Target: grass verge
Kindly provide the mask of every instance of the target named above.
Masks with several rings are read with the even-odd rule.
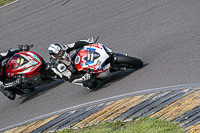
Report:
[[[128,123],[118,121],[116,122],[106,122],[102,124],[94,125],[81,129],[75,130],[70,129],[66,129],[62,131],[58,131],[57,133],[185,133],[185,131],[183,131],[181,127],[178,126],[174,123],[170,123],[169,121],[157,119],[158,118],[148,118],[146,117],[138,120],[134,120],[131,122],[126,122]]]
[[[14,0],[0,0],[0,7],[11,2],[16,1]]]

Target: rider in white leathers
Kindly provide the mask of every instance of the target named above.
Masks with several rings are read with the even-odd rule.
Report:
[[[91,76],[93,76],[89,73],[85,73],[84,75],[77,74],[76,72],[76,68],[74,68],[74,65],[70,56],[70,52],[75,50],[80,49],[85,46],[90,44],[94,43],[94,39],[92,37],[91,39],[78,41],[77,42],[64,45],[58,44],[59,43],[52,44],[49,46],[48,51],[51,57],[50,58],[51,62],[54,64],[52,68],[52,69],[58,76],[66,81],[68,81],[75,84],[87,87],[88,89],[92,89],[96,87],[97,86],[97,82],[95,81],[91,81]]]

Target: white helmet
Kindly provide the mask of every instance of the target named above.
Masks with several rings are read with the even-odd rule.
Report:
[[[56,44],[51,44],[48,49],[49,54],[55,58],[60,59],[66,58],[65,57],[65,53],[64,48],[61,44],[55,43]]]

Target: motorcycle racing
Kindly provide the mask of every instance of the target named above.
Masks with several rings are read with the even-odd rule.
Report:
[[[0,91],[11,100],[15,100],[16,94],[20,95],[27,94],[33,91],[34,91],[35,87],[54,81],[51,77],[55,76],[54,75],[54,73],[49,69],[51,64],[44,61],[44,59],[38,54],[32,51],[28,51],[33,47],[32,43],[31,45],[19,45],[19,47],[10,49],[5,53],[1,53],[0,56],[1,69],[0,70],[0,81],[1,79],[0,86]]]
[[[50,55],[50,59],[51,63],[45,62],[43,58],[40,55],[33,51],[29,51],[34,45],[20,45],[19,48],[9,50],[5,53],[1,54],[0,84],[0,91],[11,100],[15,99],[16,95],[22,95],[30,93],[34,91],[36,87],[47,84],[51,82],[56,78],[58,79],[62,79],[71,83],[83,86],[89,89],[95,89],[99,83],[103,80],[109,78],[118,74],[128,69],[139,69],[143,67],[143,61],[137,58],[129,56],[126,54],[117,53],[113,52],[110,48],[106,47],[101,43],[97,43],[98,37],[95,41],[94,38],[90,38],[86,40],[81,40],[74,43],[63,45],[57,43],[49,45],[48,51]]]
[[[126,55],[127,54],[116,53],[112,51],[112,50],[100,43],[97,43],[98,37],[95,41],[94,38],[90,38],[87,40],[81,40],[74,43],[66,44],[68,45],[62,45],[57,43],[49,45],[48,51],[51,57],[50,56],[51,63],[52,63],[54,67],[52,69],[59,77],[74,84],[75,84],[86,87],[89,89],[95,89],[98,84],[99,83],[104,79],[106,79],[128,69],[138,69],[142,67],[143,67],[143,63],[140,59]]]

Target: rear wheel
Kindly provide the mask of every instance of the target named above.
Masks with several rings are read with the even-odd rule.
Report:
[[[114,61],[115,59],[114,64],[115,65],[117,65],[119,67],[124,67],[132,69],[138,69],[142,67],[143,67],[143,61],[137,58],[128,56],[121,54],[115,54]]]

